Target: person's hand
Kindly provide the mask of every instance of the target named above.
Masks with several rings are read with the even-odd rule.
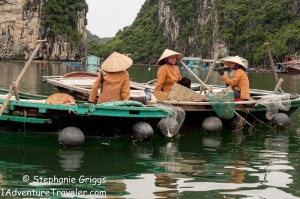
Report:
[[[222,69],[218,69],[218,73],[222,76],[224,75],[224,71]]]

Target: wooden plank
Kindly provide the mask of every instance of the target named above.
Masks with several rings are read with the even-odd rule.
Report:
[[[1,115],[0,118],[0,120],[7,121],[17,122],[21,122],[40,124],[52,124],[52,120],[51,119],[37,118],[26,117],[16,116],[5,115]]]
[[[193,99],[206,98],[203,96],[196,92],[191,89],[185,87],[177,83],[175,83],[172,88],[170,93],[168,97],[170,100],[183,101],[191,101]]]

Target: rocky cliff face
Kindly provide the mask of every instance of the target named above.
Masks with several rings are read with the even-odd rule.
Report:
[[[224,43],[220,38],[218,30],[218,21],[217,12],[215,7],[214,0],[197,0],[196,4],[197,6],[197,21],[193,25],[193,31],[189,32],[186,41],[186,45],[184,50],[182,53],[191,55],[192,56],[200,56],[191,54],[188,49],[197,49],[199,46],[199,33],[204,32],[208,30],[212,30],[210,37],[206,37],[202,39],[201,43],[208,45],[207,53],[206,57],[214,57],[217,51],[219,45]],[[180,48],[178,40],[179,40],[179,36],[182,32],[183,28],[185,25],[182,19],[176,17],[176,12],[172,9],[171,0],[159,0],[158,11],[159,23],[164,25],[164,34],[174,45],[175,43],[175,48]],[[221,54],[227,54],[227,48],[223,48]],[[206,38],[210,38],[209,40]]]
[[[33,51],[36,45],[36,40],[40,39],[44,39],[45,31],[43,27],[41,27],[41,13],[42,7],[48,0],[0,0],[0,12],[1,16],[0,21],[0,59],[27,59]],[[78,47],[74,47],[69,44],[64,36],[58,35],[54,37],[56,39],[47,40],[37,55],[37,59],[58,60],[73,60],[78,57]],[[87,49],[86,18],[86,9],[80,12],[77,12],[78,22],[77,30],[73,30],[82,33],[83,37],[81,43],[81,50],[86,51]]]

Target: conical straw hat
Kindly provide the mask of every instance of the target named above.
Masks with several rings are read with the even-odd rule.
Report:
[[[177,59],[181,59],[182,58],[182,54],[168,49],[165,49],[163,53],[157,62],[157,64],[161,65],[160,64],[160,62],[164,59],[168,57],[176,55],[177,57]]]
[[[108,72],[117,72],[125,70],[131,66],[133,62],[134,61],[130,58],[124,55],[117,52],[113,52],[103,63],[102,62],[101,69]]]
[[[229,58],[224,61],[223,60],[224,65],[229,66],[230,63],[236,63],[243,67],[245,70],[247,68],[242,61],[242,60],[239,56],[236,56]]]

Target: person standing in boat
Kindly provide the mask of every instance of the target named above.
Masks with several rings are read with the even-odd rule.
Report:
[[[244,64],[239,56],[236,56],[223,61],[224,65],[228,66],[232,70],[234,70],[234,74],[231,78],[226,75],[222,69],[217,70],[222,77],[222,80],[227,84],[231,86],[234,92],[234,98],[237,100],[248,100],[250,99],[250,95],[249,80],[247,75],[245,71],[247,67]]]
[[[117,52],[114,52],[102,63],[101,68],[104,71],[100,71],[97,78],[92,87],[89,97],[88,101],[91,103],[96,103],[96,100],[99,88],[101,87],[101,92],[97,102],[98,103],[108,102],[113,101],[128,100],[130,97],[130,88],[129,75],[126,70],[131,66],[133,62],[131,58]]]
[[[155,88],[153,92],[154,96],[159,100],[166,100],[172,88],[175,83],[178,83],[188,88],[190,88],[191,84],[191,80],[188,78],[184,77],[182,78],[179,68],[176,66],[177,62],[178,61],[182,58],[182,54],[179,53],[168,49],[166,49],[161,56],[157,62],[159,66],[159,68],[157,72],[157,79]]]

